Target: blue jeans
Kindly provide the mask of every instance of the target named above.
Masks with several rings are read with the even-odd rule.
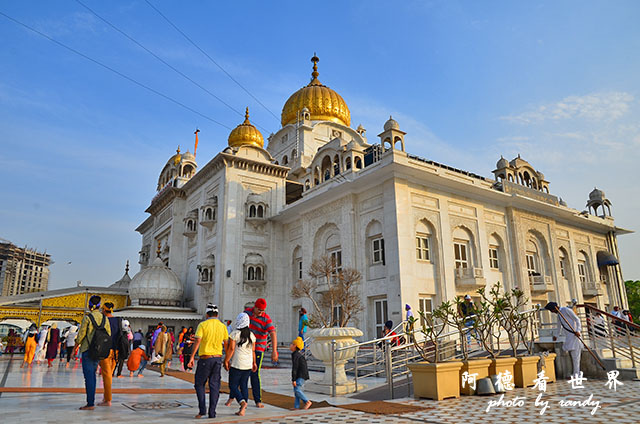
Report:
[[[87,350],[81,354],[82,366],[83,373],[85,381],[85,387],[87,402],[87,406],[94,406],[95,402],[96,380],[96,374],[97,368],[99,361],[91,359]]]
[[[469,320],[465,322],[465,327],[469,328],[470,329],[466,332],[467,344],[469,347],[471,344],[471,338],[477,339],[477,334],[475,330],[476,329],[473,329],[474,322],[473,320]]]
[[[257,372],[251,372],[251,382],[253,398],[256,403],[261,403],[261,383],[260,374],[264,353],[264,352],[255,350],[255,352],[257,367]]]
[[[138,369],[137,370],[137,374],[135,375],[141,375],[143,370],[145,369],[148,362],[147,360],[143,359],[141,359],[141,361]]]
[[[246,403],[248,400],[248,381],[251,373],[251,369],[241,370],[236,368],[230,367],[229,372],[229,381],[230,397],[236,400],[239,404],[243,399]]]
[[[306,403],[308,400],[306,396],[303,391],[304,383],[305,385],[305,380],[302,378],[298,378],[296,381],[296,387],[293,388],[295,397],[294,406],[296,409],[300,408],[300,402]]]
[[[197,395],[199,410],[199,414],[204,416],[207,412],[205,396],[205,385],[208,380],[210,394],[209,399],[208,418],[215,418],[216,414],[216,408],[219,396],[220,388],[222,357],[211,357],[213,358],[199,359],[198,361],[194,379],[195,379],[194,387]]]

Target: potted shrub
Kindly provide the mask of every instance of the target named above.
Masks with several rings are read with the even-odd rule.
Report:
[[[506,307],[504,297],[501,292],[501,285],[498,281],[490,290],[488,295],[483,288],[477,290],[482,299],[476,307],[476,319],[474,322],[474,329],[481,344],[484,349],[488,354],[491,361],[489,368],[489,375],[505,374],[506,371],[513,375],[516,358],[501,356],[500,340],[502,327],[500,324]]]
[[[315,340],[308,346],[314,357],[322,361],[325,368],[323,380],[319,381],[313,381],[314,385],[309,389],[324,393],[331,393],[332,379],[332,342],[336,341],[335,348],[343,348],[357,344],[353,337],[360,337],[364,334],[360,329],[347,326],[352,317],[364,309],[360,298],[358,285],[361,281],[361,275],[357,270],[350,268],[344,268],[338,271],[335,262],[328,256],[323,256],[318,259],[314,260],[307,272],[309,279],[301,280],[294,284],[291,294],[294,299],[306,299],[310,301],[314,309],[311,315],[310,326],[315,327],[308,331],[307,335]],[[347,379],[346,373],[344,368],[346,363],[356,355],[357,348],[338,351],[334,357],[336,381],[336,394],[345,394],[355,391],[355,385]]]
[[[512,349],[513,355],[516,360],[514,367],[514,380],[515,386],[523,388],[535,385],[534,381],[537,376],[537,365],[540,357],[533,355],[533,317],[530,312],[526,313],[520,312],[527,305],[527,299],[522,290],[515,288],[510,292],[505,294],[501,303],[501,308],[499,312],[500,320],[502,326],[508,334],[509,343]],[[528,355],[522,356],[518,354],[518,347],[524,344]]]
[[[415,348],[425,362],[412,363],[408,365],[413,377],[414,398],[427,398],[435,400],[441,400],[447,398],[456,398],[460,396],[460,370],[463,364],[459,361],[443,361],[445,356],[442,350],[443,344],[442,335],[446,327],[448,310],[452,306],[446,302],[430,313],[418,311],[425,325],[419,331],[423,337],[416,337],[415,325],[413,325],[412,337]],[[411,318],[411,325],[415,320]]]
[[[492,360],[485,358],[475,358],[469,359],[469,345],[468,340],[472,337],[467,333],[472,333],[474,339],[475,337],[472,321],[477,317],[470,318],[465,316],[462,312],[462,304],[466,301],[461,297],[457,295],[452,304],[448,302],[443,303],[443,307],[446,307],[445,322],[459,331],[460,337],[460,350],[462,354],[463,365],[460,371],[460,375],[459,382],[461,386],[459,391],[464,395],[471,395],[475,394],[475,384],[471,385],[463,375],[469,375],[478,380],[489,376],[489,366]],[[474,316],[477,312],[474,307]]]

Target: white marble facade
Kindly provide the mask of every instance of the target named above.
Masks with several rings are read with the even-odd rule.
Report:
[[[280,341],[293,339],[297,326],[297,310],[302,304],[289,296],[292,284],[314,259],[326,253],[339,257],[343,267],[356,267],[363,275],[361,290],[365,310],[353,323],[372,339],[387,318],[399,323],[407,302],[416,310],[468,293],[475,297],[476,289],[500,280],[508,289],[516,286],[525,290],[535,304],[552,300],[564,304],[572,298],[604,308],[627,305],[619,266],[598,267],[598,256],[608,252],[618,257],[616,235],[628,232],[615,226],[612,216],[596,216],[570,208],[549,192],[549,182],[523,159],[499,160],[494,179],[479,176],[410,155],[411,140],[391,118],[377,140],[368,142],[364,128],[352,129],[342,113],[333,118],[314,119],[318,112],[312,106],[301,109],[296,122],[288,123],[269,137],[266,149],[261,146],[262,138],[229,138],[229,146],[198,170],[193,155],[178,153],[169,159],[158,182],[158,193],[147,210],[152,215],[136,229],[142,234],[141,268],[151,264],[159,241],[161,257],[184,284],[184,306],[202,310],[207,302],[219,304],[223,319],[231,319],[256,297],[266,297],[269,313],[278,327]],[[241,128],[260,133],[249,123],[248,116]],[[318,87],[317,71],[309,87]]]

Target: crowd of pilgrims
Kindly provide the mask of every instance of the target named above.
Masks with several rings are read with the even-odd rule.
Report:
[[[163,372],[167,363],[171,360],[173,355],[178,355],[182,364],[184,357],[190,358],[195,340],[195,332],[193,327],[183,327],[177,336],[161,322],[155,328],[149,329],[145,335],[140,328],[136,332],[132,331],[128,320],[120,319],[120,339],[117,344],[116,355],[117,366],[113,375],[120,378],[125,360],[131,376],[136,372],[140,377],[149,360],[160,364]],[[54,367],[55,359],[59,357],[59,364],[64,364],[68,367],[71,362],[80,360],[74,353],[74,348],[78,331],[78,325],[71,325],[61,330],[57,326],[57,322],[50,325],[43,325],[38,328],[34,323],[21,334],[17,329],[9,329],[8,334],[1,340],[0,351],[7,354],[24,353],[23,361],[21,367],[32,366],[34,362],[38,365],[46,361],[48,367]],[[187,372],[193,371],[186,362],[182,368]]]

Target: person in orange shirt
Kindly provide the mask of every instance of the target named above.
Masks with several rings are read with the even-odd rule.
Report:
[[[141,345],[133,350],[129,356],[127,363],[128,368],[130,373],[130,377],[133,377],[135,371],[137,371],[137,377],[143,377],[142,372],[146,366],[150,358],[146,354],[146,349],[145,345]]]

